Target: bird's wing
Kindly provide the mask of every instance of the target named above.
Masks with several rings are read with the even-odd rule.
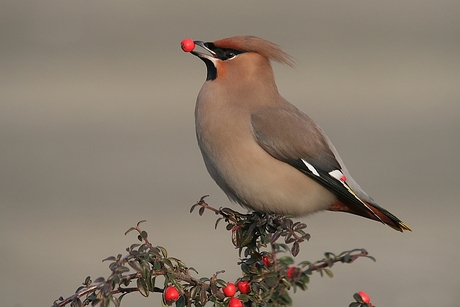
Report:
[[[352,204],[354,208],[361,212],[365,211],[374,215],[376,219],[382,221],[369,207],[367,200],[363,200],[350,186],[347,182],[347,172],[331,143],[320,128],[316,125],[312,119],[293,106],[288,105],[284,108],[268,109],[262,109],[251,114],[251,121],[255,138],[259,145],[273,157],[294,167],[319,183],[338,196],[343,203]],[[353,183],[352,187],[356,184],[353,179],[349,178]],[[358,191],[361,195],[365,191]]]

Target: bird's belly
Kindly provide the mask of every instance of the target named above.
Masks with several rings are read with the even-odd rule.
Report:
[[[240,146],[237,154],[233,155],[231,161],[218,161],[219,170],[212,165],[208,165],[208,169],[211,175],[217,183],[231,199],[236,201],[242,205],[256,211],[296,216],[303,216],[329,208],[336,198],[333,194],[315,181],[288,164],[274,158],[258,146],[244,149]]]

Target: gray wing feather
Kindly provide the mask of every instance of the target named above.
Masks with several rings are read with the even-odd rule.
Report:
[[[340,157],[331,142],[318,125],[308,116],[292,105],[286,105],[282,108],[264,109],[254,112],[251,116],[251,120],[255,139],[262,148],[275,158],[279,160],[287,163],[305,173],[323,185],[353,202],[358,203],[362,200],[375,204],[375,201],[366,193],[361,188],[353,179],[344,165]],[[328,173],[335,170],[340,170],[347,178],[347,186],[353,191],[353,195],[340,181],[332,177]],[[309,168],[305,165],[304,160],[317,170],[320,176],[313,174]]]

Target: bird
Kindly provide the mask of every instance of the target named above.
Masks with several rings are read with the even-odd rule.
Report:
[[[256,36],[246,35],[229,37],[210,42],[187,40],[181,42],[182,49],[201,59],[205,63],[207,70],[206,80],[198,94],[195,107],[195,125],[197,141],[207,170],[217,184],[231,200],[250,210],[265,213],[301,217],[325,210],[350,213],[383,223],[398,231],[411,230],[409,226],[387,210],[377,204],[352,178],[333,144],[320,127],[307,115],[280,95],[275,80],[271,60],[294,67],[294,59],[276,44]],[[202,47],[203,51],[195,51],[196,46]]]

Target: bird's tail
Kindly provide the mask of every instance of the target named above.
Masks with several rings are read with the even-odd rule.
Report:
[[[405,230],[412,231],[410,227],[395,216],[391,213],[385,209],[377,205],[373,204],[366,203],[373,212],[375,214],[369,214],[368,216],[364,216],[372,219],[377,220],[374,215],[377,215],[380,220],[380,221],[394,229],[398,231],[402,232]]]
[[[412,231],[410,227],[390,212],[374,203],[364,202],[366,206],[359,206],[355,204],[347,205],[340,201],[336,201],[328,210],[333,211],[337,211],[346,212],[354,214],[377,221],[387,225],[396,230],[402,232],[405,230]]]

